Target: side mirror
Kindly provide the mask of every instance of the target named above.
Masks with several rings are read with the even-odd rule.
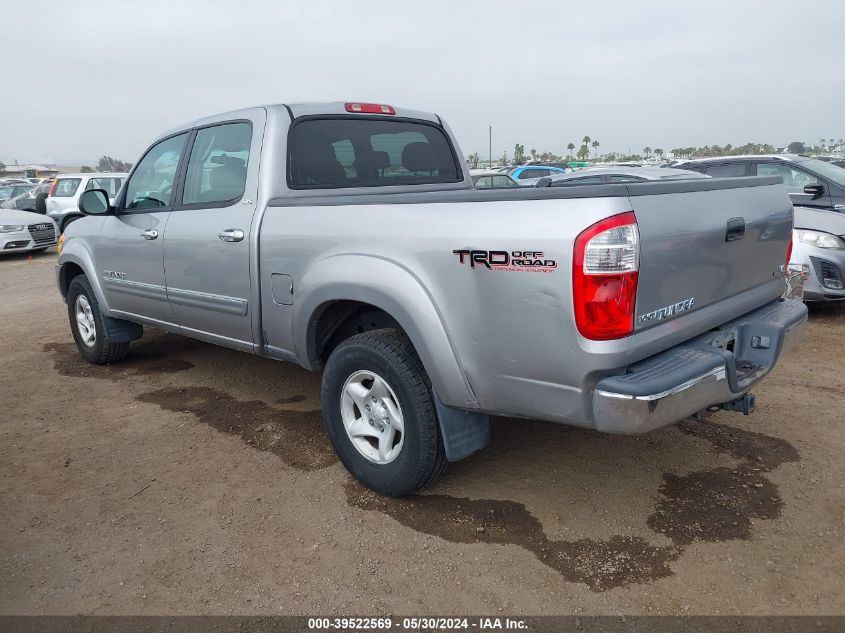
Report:
[[[82,192],[78,205],[79,211],[86,215],[104,215],[109,213],[111,209],[107,192],[102,189],[93,189]]]
[[[804,187],[803,191],[804,193],[812,196],[812,199],[816,199],[820,197],[824,194],[825,190],[824,186],[821,184],[809,184]]]

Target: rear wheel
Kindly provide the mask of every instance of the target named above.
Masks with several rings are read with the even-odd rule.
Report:
[[[109,340],[103,316],[90,283],[84,275],[79,275],[72,280],[69,286],[67,298],[68,312],[71,329],[78,350],[85,359],[94,364],[104,364],[119,361],[127,355],[129,348],[130,342],[114,343]]]
[[[400,331],[384,329],[355,335],[341,343],[330,355],[323,374],[321,395],[324,420],[328,434],[339,457],[351,474],[371,489],[390,496],[400,496],[413,493],[430,484],[441,475],[447,464],[429,380],[409,339]]]

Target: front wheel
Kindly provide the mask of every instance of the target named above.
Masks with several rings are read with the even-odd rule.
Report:
[[[114,343],[109,340],[103,316],[90,283],[84,275],[79,275],[72,280],[69,286],[67,298],[68,312],[71,329],[77,347],[82,356],[88,361],[94,364],[104,364],[119,361],[127,355],[129,348],[130,342]]]
[[[325,426],[337,454],[350,473],[369,488],[386,495],[401,496],[413,493],[430,484],[441,475],[447,464],[429,379],[409,339],[400,331],[385,329],[358,334],[342,342],[330,355],[322,377],[321,399]]]

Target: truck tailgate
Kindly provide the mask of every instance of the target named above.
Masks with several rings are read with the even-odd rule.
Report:
[[[630,200],[637,220],[640,237],[640,264],[635,316],[635,331],[648,328],[684,312],[697,309],[769,285],[771,290],[766,296],[774,300],[782,291],[780,280],[792,232],[793,212],[790,200],[779,178],[735,178],[676,182],[637,183],[628,186]]]

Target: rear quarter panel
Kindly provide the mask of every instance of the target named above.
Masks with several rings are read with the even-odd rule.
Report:
[[[342,260],[356,278],[348,284],[346,297],[339,288],[332,289],[336,299],[358,298],[357,284],[390,290],[390,282],[420,286],[421,292],[413,294],[416,305],[405,306],[406,320],[438,319],[454,351],[429,340],[414,341],[417,347],[429,348],[420,353],[437,392],[455,395],[454,377],[441,371],[440,362],[453,352],[473,395],[482,410],[531,416],[547,412],[550,391],[560,420],[579,417],[582,406],[579,387],[583,374],[570,297],[572,243],[579,232],[599,219],[631,209],[627,197],[414,204],[268,207],[264,215],[260,238],[262,288],[269,288],[272,273],[291,275],[295,294],[292,306],[276,305],[267,291],[262,293],[263,324],[268,344],[291,351],[303,362],[304,349],[300,333],[307,327],[314,296],[323,296],[323,287],[331,281],[316,274],[332,259]],[[462,263],[455,251],[530,251],[556,263],[548,272],[521,272]],[[404,322],[393,314],[408,332],[431,330],[431,324]],[[394,274],[372,265],[373,258],[404,272]],[[397,296],[410,294],[409,288],[395,287],[392,292]],[[466,407],[466,401],[443,398],[452,406]]]

